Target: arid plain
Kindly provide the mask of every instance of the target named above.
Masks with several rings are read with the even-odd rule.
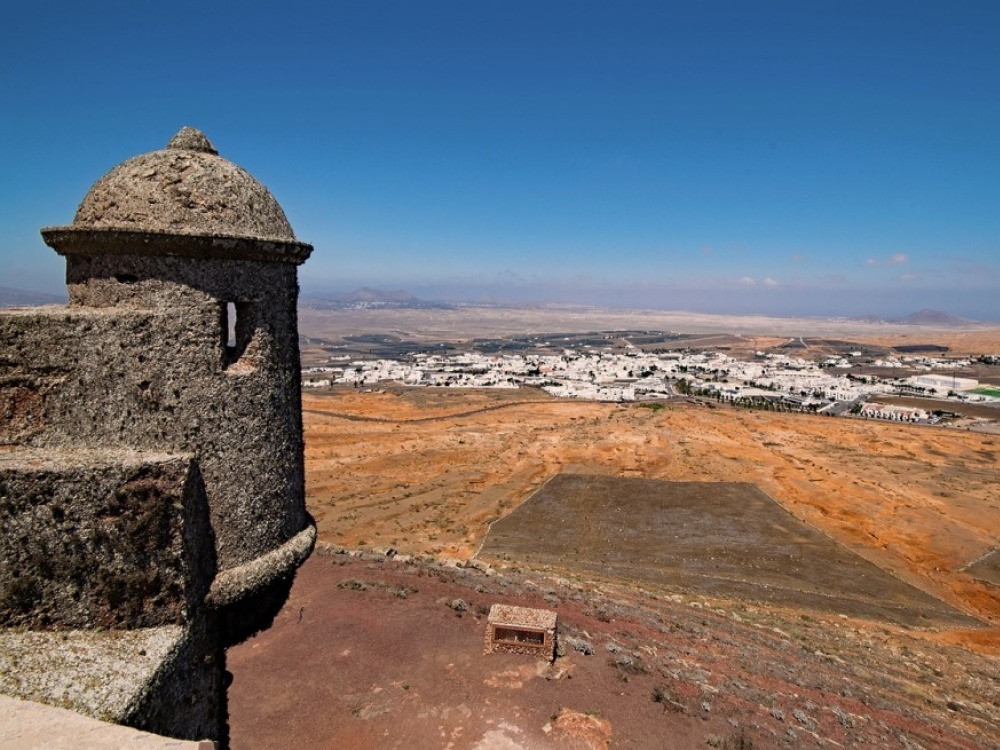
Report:
[[[931,636],[1000,654],[1000,599],[996,588],[963,570],[1000,545],[1000,437],[947,428],[909,426],[851,419],[718,408],[678,401],[656,411],[637,404],[607,404],[555,399],[537,390],[431,390],[391,386],[368,392],[351,388],[334,388],[304,395],[309,505],[319,524],[320,539],[349,547],[392,548],[404,553],[468,559],[477,553],[492,521],[511,512],[551,477],[562,472],[693,482],[750,482],[795,516],[874,564],[994,627],[943,631]],[[384,331],[431,340],[536,330],[607,330],[633,328],[734,333],[749,350],[768,347],[785,336],[821,334],[880,344],[915,342],[947,344],[953,353],[1000,352],[1000,329],[981,326],[957,329],[830,321],[602,312],[508,311],[383,311],[305,312],[302,328],[308,334],[330,335],[336,329]]]
[[[804,747],[1000,748],[1000,691],[995,666],[1000,649],[1000,600],[995,569],[1000,538],[999,436],[984,432],[738,409],[677,399],[658,407],[554,399],[540,390],[438,390],[381,384],[371,389],[336,386],[304,393],[308,504],[319,525],[319,552],[306,563],[273,627],[228,653],[233,747],[381,747],[492,750],[702,747],[738,748]],[[591,311],[307,311],[303,313],[304,363],[320,363],[331,355],[322,342],[363,332],[434,343],[547,331],[670,330],[704,335],[704,344],[751,351],[779,346],[795,335],[880,343],[935,343],[963,353],[1000,352],[1000,329],[951,330],[818,321],[704,319]],[[667,545],[614,544],[632,531],[621,520],[634,490],[673,486],[695,498],[683,511],[698,514],[700,502],[748,512],[756,527],[744,538],[739,525],[698,518],[680,536],[685,546],[653,577],[630,579],[634,551]],[[563,651],[553,664],[515,655],[481,656],[485,613],[496,602],[556,609]],[[704,588],[692,573],[712,568],[734,538],[740,548],[723,584]],[[555,553],[594,542],[614,565],[577,565]],[[904,617],[878,615],[882,575],[885,604],[901,591],[916,606]],[[552,490],[604,487],[602,499],[589,490],[562,506]],[[789,530],[806,544],[782,566]],[[856,585],[832,569],[845,562],[864,579]],[[630,526],[653,528],[654,502]],[[815,607],[831,580],[841,591]],[[772,547],[755,560],[754,537]],[[677,539],[667,522],[656,532]],[[926,593],[910,597],[907,583]]]

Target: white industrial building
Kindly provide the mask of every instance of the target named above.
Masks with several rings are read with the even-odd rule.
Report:
[[[971,378],[965,378],[939,374],[916,375],[909,378],[905,382],[917,387],[936,390],[941,393],[965,391],[971,390],[979,386],[979,381]]]

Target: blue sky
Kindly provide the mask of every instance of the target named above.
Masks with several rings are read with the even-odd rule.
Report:
[[[402,288],[424,297],[570,302],[744,313],[840,315],[902,315],[927,306],[978,319],[1000,319],[1000,2],[983,1],[613,2],[395,2],[330,0],[317,3],[95,2],[9,4],[0,34],[0,285],[51,291],[61,289],[63,261],[40,242],[39,227],[69,223],[89,184],[124,158],[161,147],[182,124],[203,129],[223,155],[244,167],[275,192],[300,238],[317,247],[301,274],[304,291]]]

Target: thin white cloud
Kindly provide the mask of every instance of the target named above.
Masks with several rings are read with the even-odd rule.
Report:
[[[910,259],[907,253],[898,252],[892,254],[886,258],[868,257],[865,262],[865,266],[874,267],[892,265],[903,265],[908,263]]]
[[[762,279],[758,279],[748,276],[743,276],[732,280],[728,283],[733,286],[745,287],[743,288],[762,286],[770,288],[778,287],[779,283],[775,279],[768,277]]]
[[[914,273],[904,273],[899,276],[899,280],[903,282],[910,282],[918,280],[918,275]]]

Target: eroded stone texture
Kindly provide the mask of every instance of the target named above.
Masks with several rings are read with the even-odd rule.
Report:
[[[160,734],[195,739],[213,738],[223,746],[227,735],[225,656],[209,621],[202,617],[190,624],[126,630],[80,630],[55,633],[44,631],[0,630],[0,691],[9,695],[74,710],[102,720],[124,724]]]
[[[95,183],[78,208],[73,224],[75,228],[110,229],[195,235],[214,235],[294,241],[295,237],[282,209],[267,189],[246,171],[220,156],[205,136],[192,128],[185,128],[172,139],[166,148],[137,156],[117,166]]]
[[[83,272],[71,272],[71,286],[80,279],[81,296],[100,305],[18,311],[0,317],[0,335],[8,344],[8,365],[0,361],[0,377],[19,381],[18,391],[26,413],[11,440],[0,434],[0,441],[63,448],[83,443],[193,453],[206,486],[220,571],[240,566],[289,541],[311,523],[305,513],[297,338],[295,269],[294,264],[118,256],[80,258]],[[241,301],[243,342],[232,352],[223,338],[224,299]],[[119,260],[141,268],[141,281],[120,283],[108,269]]]
[[[71,628],[140,628],[182,623],[199,607],[214,573],[207,509],[200,480],[189,457],[101,451],[52,451],[21,450],[0,454],[0,526],[5,530],[0,541],[0,625],[53,630]]]

